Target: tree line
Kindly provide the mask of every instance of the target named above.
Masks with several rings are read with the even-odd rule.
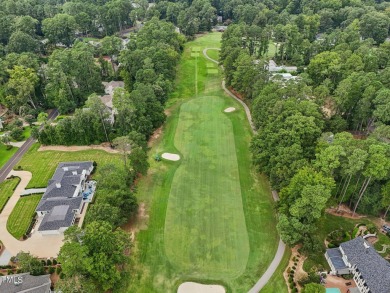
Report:
[[[321,245],[315,237],[316,225],[328,205],[339,206],[344,203],[354,212],[385,216],[389,215],[390,150],[389,146],[390,130],[390,86],[388,81],[390,44],[387,40],[390,24],[390,3],[381,1],[269,1],[262,3],[246,1],[236,7],[229,15],[233,22],[223,34],[220,61],[223,66],[227,85],[236,90],[250,104],[253,120],[258,130],[252,141],[253,160],[258,169],[268,175],[273,188],[279,191],[281,200],[278,204],[279,218],[278,228],[284,241],[291,246],[301,242],[308,251],[315,251]],[[292,73],[298,79],[288,80],[276,77],[269,70],[269,61],[272,57],[280,65],[295,65],[298,69]]]

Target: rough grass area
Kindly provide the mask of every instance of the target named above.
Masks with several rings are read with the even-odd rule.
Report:
[[[7,229],[11,235],[15,237],[16,239],[20,239],[26,232],[30,225],[37,206],[42,196],[42,194],[38,195],[33,195],[20,198],[11,213],[8,219],[7,224]]]
[[[18,164],[23,170],[30,171],[33,176],[27,187],[28,188],[46,187],[49,179],[51,178],[59,162],[76,161],[97,161],[97,171],[100,165],[111,163],[118,164],[122,163],[120,155],[115,154],[111,154],[101,150],[87,150],[74,152],[56,151],[37,151],[40,146],[39,144],[34,144],[28,152],[24,155],[22,159]]]
[[[0,144],[0,168],[2,168],[11,157],[15,154],[18,149],[19,148],[13,147],[11,149],[7,150],[7,146],[1,143]]]
[[[289,293],[287,285],[283,276],[283,273],[287,267],[291,256],[291,249],[287,247],[284,254],[282,259],[277,269],[269,281],[266,285],[261,291],[261,293]]]
[[[179,285],[185,281],[220,284],[226,287],[229,292],[247,292],[264,273],[274,256],[278,243],[272,199],[268,182],[256,173],[252,166],[249,145],[252,137],[251,130],[242,107],[231,98],[226,96],[221,88],[221,74],[207,75],[207,62],[202,53],[197,60],[191,57],[192,47],[200,47],[200,52],[207,47],[214,48],[220,46],[221,33],[213,33],[201,37],[192,42],[187,43],[178,71],[175,91],[168,101],[169,115],[162,134],[152,145],[149,175],[141,179],[137,187],[139,201],[145,203],[148,218],[147,227],[140,225],[141,230],[135,237],[136,241],[132,256],[132,274],[129,278],[129,286],[122,292],[176,292]],[[164,152],[179,153],[183,159],[176,162],[156,162],[151,157]],[[222,111],[228,107],[236,107],[237,111],[227,114]]]
[[[276,46],[274,42],[272,41],[270,41],[269,44],[267,55],[268,57],[273,58],[275,57],[276,51]]]
[[[7,179],[1,183],[0,184],[0,212],[2,211],[8,200],[11,196],[13,194],[14,190],[19,183],[20,182],[20,178],[18,177],[12,177],[14,178]]]

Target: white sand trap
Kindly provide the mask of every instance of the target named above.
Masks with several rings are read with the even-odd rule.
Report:
[[[176,154],[168,153],[164,153],[160,156],[162,156],[162,158],[173,161],[177,161],[180,160],[180,155]]]
[[[234,107],[230,107],[228,108],[227,108],[223,111],[227,113],[228,113],[232,112],[236,110]]]
[[[224,287],[220,285],[208,285],[191,282],[185,282],[180,285],[178,289],[177,293],[225,293],[226,291]]]

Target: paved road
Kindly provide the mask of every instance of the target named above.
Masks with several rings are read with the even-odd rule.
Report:
[[[18,150],[9,160],[0,170],[0,183],[4,181],[9,173],[11,172],[14,167],[20,160],[24,154],[28,151],[35,141],[36,140],[31,137],[26,140],[26,141]],[[48,116],[48,120],[52,120],[56,118],[59,114],[57,110],[55,109],[56,110],[52,110]],[[41,128],[43,127],[42,125]]]
[[[268,282],[276,270],[280,263],[284,254],[286,247],[281,238],[279,241],[278,248],[275,255],[273,260],[270,265],[266,271],[256,283],[249,291],[248,293],[256,293],[260,291]],[[254,133],[256,133],[256,130],[254,126],[249,108],[243,101],[235,96],[230,90],[226,88],[225,83],[225,79],[222,82],[222,87],[227,94],[231,97],[238,101],[244,108],[249,122]],[[214,50],[221,50],[218,48],[207,48],[203,50],[204,57],[210,61],[218,64],[218,61],[211,58],[207,55],[207,50],[211,49]],[[276,192],[273,192],[273,197],[276,202],[278,200],[278,196]]]

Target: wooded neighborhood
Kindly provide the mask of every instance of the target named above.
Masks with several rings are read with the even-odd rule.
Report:
[[[40,287],[57,292],[207,292],[274,292],[287,293],[384,292],[389,289],[390,224],[390,2],[382,0],[215,0],[174,1],[118,0],[90,1],[0,0],[0,292],[34,292]]]

